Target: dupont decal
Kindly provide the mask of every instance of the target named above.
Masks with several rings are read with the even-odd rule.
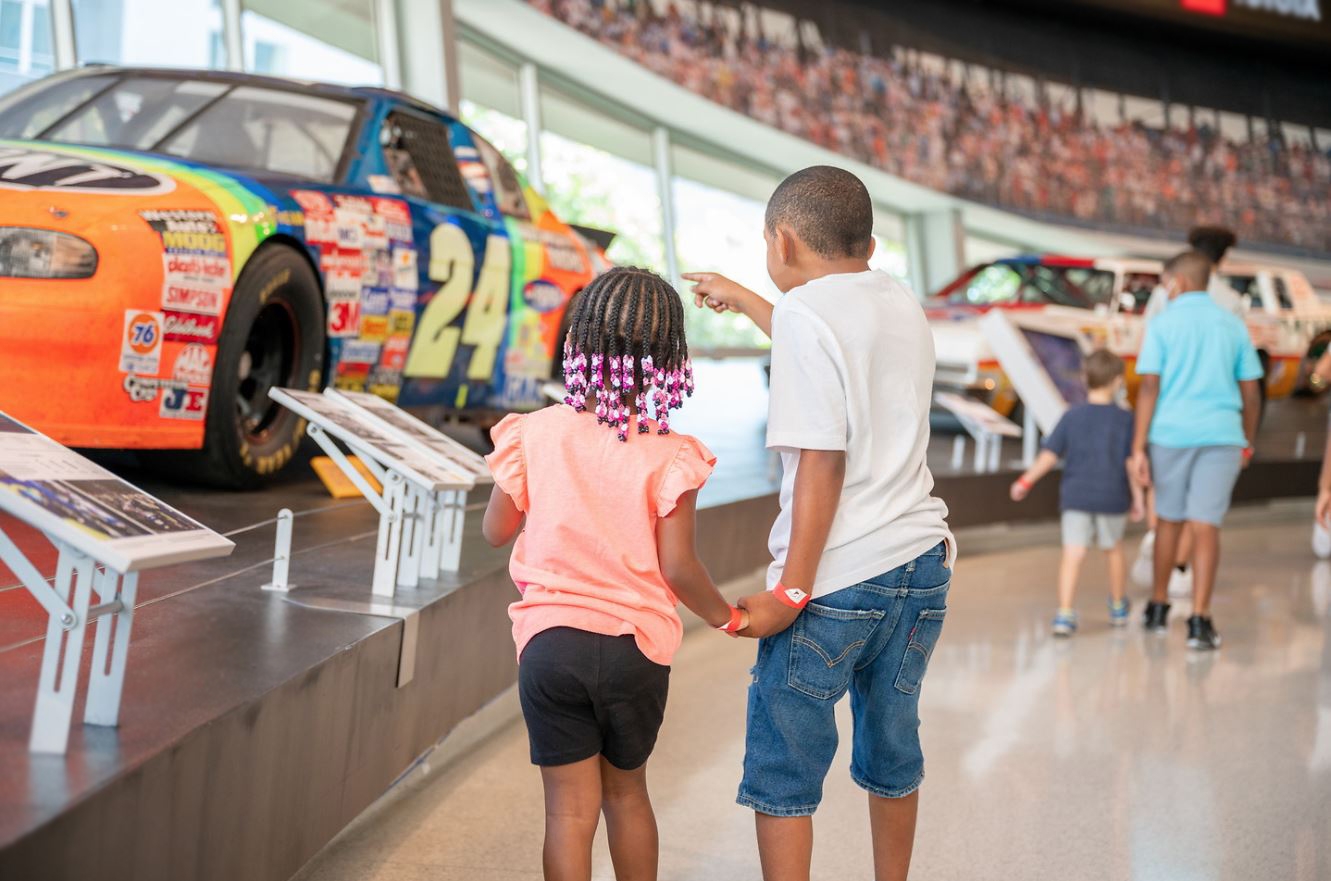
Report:
[[[564,304],[565,296],[563,289],[554,283],[544,279],[538,279],[530,282],[523,288],[523,298],[525,303],[538,312],[547,313],[559,308]]]
[[[127,166],[46,150],[38,150],[16,147],[0,147],[0,188],[140,196],[170,193],[177,187],[172,179]]]
[[[119,362],[119,370],[124,373],[156,374],[159,370],[162,344],[164,333],[164,317],[162,313],[136,310],[126,310]]]
[[[211,384],[213,368],[213,355],[209,348],[201,344],[191,343],[183,348],[177,356],[172,371],[172,378],[194,385],[207,386]]]
[[[215,344],[219,338],[221,322],[218,316],[169,311],[162,313],[162,327],[165,339],[169,341],[191,342]]]

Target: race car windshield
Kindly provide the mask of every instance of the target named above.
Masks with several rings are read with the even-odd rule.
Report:
[[[24,96],[24,101],[0,113],[0,134],[75,144],[160,152],[218,166],[276,172],[330,183],[335,175],[357,111],[355,103],[287,91],[208,80],[183,80],[157,76],[131,76],[117,80],[101,77],[67,81]]]
[[[1111,303],[1115,276],[1111,271],[1085,267],[1054,266],[1035,263],[1014,263],[994,263],[976,272],[967,283],[947,298],[952,302],[974,305],[1013,305],[1017,304],[1058,305],[1091,309],[1097,305]]]

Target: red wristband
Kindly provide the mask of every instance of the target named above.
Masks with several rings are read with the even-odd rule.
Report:
[[[1023,477],[1019,477],[1014,483],[1025,492],[1029,493],[1035,484]]]
[[[778,583],[773,591],[778,601],[789,607],[802,610],[812,598],[810,594],[798,588],[790,588]]]
[[[715,629],[727,633],[734,633],[742,628],[743,616],[742,610],[737,607],[732,605],[730,608],[730,616],[729,620],[726,624],[717,626]]]
[[[1252,459],[1255,453],[1255,448],[1251,446],[1248,446],[1243,449],[1242,454],[1243,459],[1249,461]]]

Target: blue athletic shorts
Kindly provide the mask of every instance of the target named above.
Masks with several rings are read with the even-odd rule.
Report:
[[[863,583],[819,597],[808,604],[792,626],[780,634],[760,641],[749,697],[744,773],[737,802],[765,815],[788,816],[812,815],[821,801],[824,780],[838,745],[834,706],[849,690],[853,717],[852,779],[871,794],[886,798],[903,797],[915,791],[923,779],[923,759],[918,734],[918,703],[921,683],[944,622],[951,572],[946,566],[946,546],[941,543],[912,562]]]
[[[1230,506],[1232,493],[1242,468],[1242,448],[1237,446],[1212,446],[1176,448],[1151,445],[1149,454],[1156,495],[1156,513],[1161,519],[1175,522],[1190,521],[1220,526]]]

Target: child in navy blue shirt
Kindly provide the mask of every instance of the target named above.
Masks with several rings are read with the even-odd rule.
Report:
[[[1128,622],[1129,604],[1125,596],[1126,566],[1122,540],[1129,512],[1135,521],[1141,519],[1143,509],[1142,490],[1130,479],[1128,465],[1132,452],[1134,416],[1115,402],[1124,382],[1124,363],[1119,357],[1104,349],[1089,354],[1085,367],[1089,402],[1071,408],[1061,419],[1032,466],[1011,485],[1010,496],[1015,502],[1025,499],[1034,485],[1062,460],[1064,464],[1060,494],[1063,552],[1058,581],[1058,609],[1052,625],[1055,636],[1070,636],[1077,630],[1077,616],[1073,605],[1079,572],[1092,540],[1105,552],[1110,584],[1109,612],[1111,624],[1119,628]]]

